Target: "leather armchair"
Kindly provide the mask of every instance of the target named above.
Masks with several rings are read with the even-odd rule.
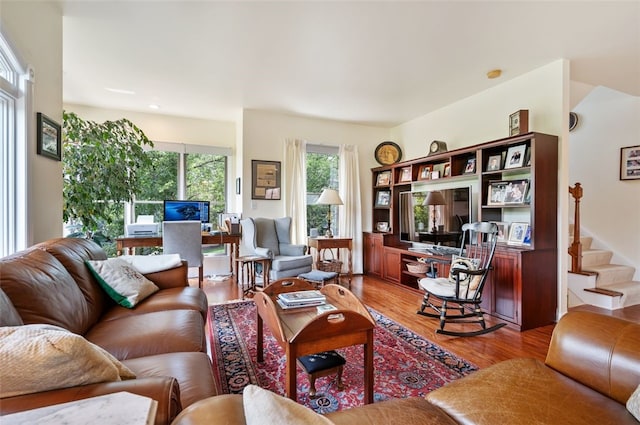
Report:
[[[291,217],[273,218],[248,218],[240,220],[242,231],[242,238],[240,250],[240,255],[255,255],[266,256],[272,260],[270,271],[270,280],[274,281],[282,278],[298,276],[299,274],[311,271],[312,267],[312,256],[307,254],[307,245],[292,244],[290,235]]]

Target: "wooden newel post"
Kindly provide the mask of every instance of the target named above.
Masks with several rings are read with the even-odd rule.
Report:
[[[573,240],[568,250],[569,255],[572,257],[571,272],[576,273],[582,272],[582,268],[581,264],[582,260],[582,247],[580,241],[580,200],[583,195],[583,190],[580,183],[576,183],[574,187],[569,187],[569,192],[575,200],[574,223]]]

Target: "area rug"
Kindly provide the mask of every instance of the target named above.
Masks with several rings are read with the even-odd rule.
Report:
[[[458,357],[373,310],[369,309],[377,324],[374,333],[374,401],[415,396],[421,396],[447,383],[477,370],[476,366]],[[255,384],[281,395],[285,395],[285,354],[268,328],[264,328],[264,363],[256,362],[256,308],[253,300],[214,305],[210,307],[209,324],[214,373],[224,393],[240,393],[247,384]],[[298,365],[297,388],[298,402],[320,413],[342,410],[363,404],[363,362],[364,356],[362,344],[337,350],[347,361],[343,375],[344,390],[338,389],[333,376],[316,380],[317,397],[312,399],[308,396],[309,380],[303,370]]]

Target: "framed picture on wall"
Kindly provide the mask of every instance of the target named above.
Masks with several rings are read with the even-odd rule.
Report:
[[[252,199],[275,200],[281,200],[281,163],[278,161],[270,161],[252,160]]]
[[[61,126],[57,123],[42,113],[37,113],[37,154],[59,161],[61,161],[62,154],[61,151]]]
[[[640,179],[640,145],[632,146],[621,148],[620,159],[620,180],[635,180]]]

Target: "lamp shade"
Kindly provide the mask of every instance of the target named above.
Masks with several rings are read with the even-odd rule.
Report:
[[[432,191],[430,192],[429,192],[424,202],[423,201],[423,205],[445,205],[445,201],[444,197],[440,191]]]
[[[316,202],[316,204],[321,205],[344,205],[337,191],[334,189],[325,188],[322,192],[320,196]]]

